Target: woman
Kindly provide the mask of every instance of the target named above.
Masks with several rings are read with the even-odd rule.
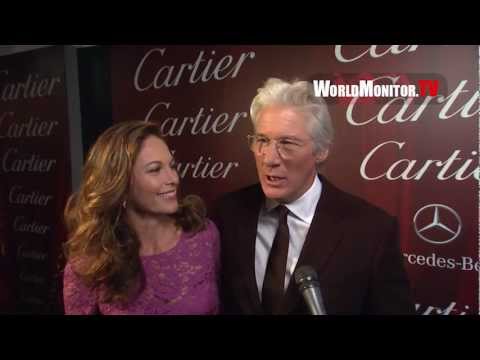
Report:
[[[219,268],[219,236],[216,226],[205,217],[205,206],[199,197],[190,196],[178,201],[178,190],[179,180],[172,156],[158,126],[151,122],[121,122],[106,130],[98,139],[89,152],[83,171],[83,178],[79,191],[71,196],[66,205],[65,216],[69,237],[66,246],[67,263],[64,274],[64,302],[66,314],[216,314],[219,310],[217,279]]]

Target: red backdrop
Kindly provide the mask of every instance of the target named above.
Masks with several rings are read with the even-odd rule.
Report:
[[[401,247],[412,284],[419,314],[470,314],[479,312],[478,161],[478,126],[479,112],[478,71],[478,46],[374,46],[340,46],[171,46],[153,45],[149,46],[116,46],[111,48],[113,118],[115,122],[136,119],[159,122],[177,159],[184,193],[198,193],[210,204],[222,193],[256,182],[254,162],[246,144],[246,135],[253,131],[248,113],[250,102],[265,79],[269,77],[316,79],[330,79],[337,83],[358,83],[358,79],[376,79],[385,75],[384,83],[417,83],[417,79],[437,79],[440,83],[440,93],[434,98],[400,99],[364,99],[346,98],[328,101],[336,132],[335,144],[322,172],[341,188],[364,198],[398,217],[401,225]]]
[[[64,204],[71,189],[69,140],[65,78],[65,64],[63,47],[52,47],[44,49],[0,57],[0,169],[2,193],[0,199],[5,216],[5,225],[6,251],[2,254],[8,267],[0,276],[9,280],[7,289],[1,290],[15,299],[15,309],[10,309],[17,312],[38,313],[61,313],[61,283],[60,272],[62,259],[60,255],[61,245],[65,238],[62,217]]]

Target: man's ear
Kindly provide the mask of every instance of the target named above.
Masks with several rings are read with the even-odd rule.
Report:
[[[318,151],[316,155],[315,154],[315,158],[317,165],[318,165],[326,160],[329,154],[329,150],[328,149],[324,150]]]

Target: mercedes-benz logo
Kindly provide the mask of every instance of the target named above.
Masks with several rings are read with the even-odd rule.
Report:
[[[413,220],[414,230],[419,237],[427,242],[434,244],[445,244],[450,242],[457,238],[460,233],[462,226],[461,219],[455,210],[445,205],[439,204],[430,204],[423,207],[416,212]]]

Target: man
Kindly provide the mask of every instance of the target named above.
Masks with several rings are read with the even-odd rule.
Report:
[[[254,155],[260,183],[225,196],[218,202],[214,217],[221,233],[222,245],[222,276],[221,289],[224,312],[238,314],[305,314],[310,313],[294,281],[294,270],[303,265],[310,265],[317,272],[326,314],[413,314],[414,310],[407,278],[399,249],[396,220],[382,210],[338,189],[318,173],[318,167],[328,156],[333,137],[333,129],[327,107],[323,99],[314,96],[312,85],[305,81],[288,82],[272,78],[266,82],[252,102],[250,111],[255,133],[249,137],[250,147]]]

